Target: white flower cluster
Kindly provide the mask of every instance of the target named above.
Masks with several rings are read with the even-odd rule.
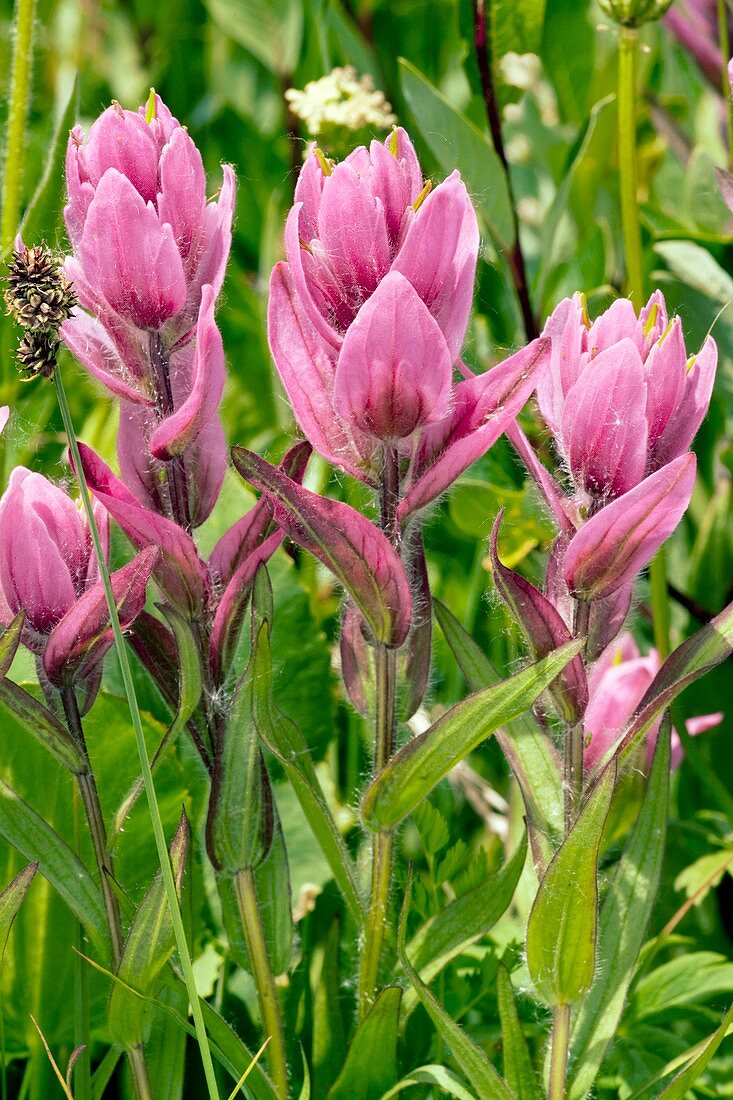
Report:
[[[340,128],[352,131],[378,129],[389,129],[397,121],[382,91],[375,90],[372,78],[368,75],[358,76],[353,66],[335,68],[321,79],[307,83],[304,90],[290,89],[284,94],[294,114],[302,120],[311,137],[318,138]]]

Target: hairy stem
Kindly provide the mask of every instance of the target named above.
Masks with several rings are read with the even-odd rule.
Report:
[[[218,1088],[188,945],[154,783],[143,732],[142,722],[126,646],[124,640],[99,533],[60,370],[57,368],[54,374],[56,393],[73,460],[83,505],[90,531],[114,636],[115,645],[132,721],[161,873],[174,931],[174,935],[190,1003],[210,1100],[219,1100]]]
[[[118,900],[112,886],[113,864],[108,848],[107,835],[96,782],[89,759],[78,702],[73,687],[69,686],[61,690],[61,700],[69,732],[87,762],[87,770],[77,775],[77,782],[86,816],[99,874],[112,951],[112,955],[115,971],[119,965],[123,949],[123,934]],[[128,1053],[128,1058],[139,1100],[150,1100],[151,1095],[147,1068],[142,1048]]]
[[[370,900],[365,924],[359,983],[359,1016],[362,1020],[373,1002],[378,989],[380,964],[384,944],[388,913],[392,871],[392,834],[384,830],[374,835],[372,843]],[[376,693],[375,710],[374,775],[379,775],[394,753],[396,718],[395,708],[396,700],[397,652],[380,644],[376,649],[375,660]],[[399,537],[396,515],[399,496],[399,459],[394,448],[385,444],[379,498],[381,528],[394,545],[398,545]]]
[[[4,181],[2,191],[1,251],[3,252],[11,246],[19,224],[21,199],[22,174],[25,161],[25,128],[31,92],[33,41],[35,11],[35,0],[16,0],[16,19],[14,29],[14,45],[10,87],[6,144],[3,168]]]
[[[270,968],[253,871],[246,869],[238,873],[235,879],[235,888],[240,918],[246,941],[248,954],[258,996],[263,1029],[269,1040],[267,1055],[271,1074],[278,1096],[283,1100],[288,1097],[288,1080],[286,1055],[282,1023],[275,982]]]
[[[488,25],[486,0],[473,0],[474,30],[474,48],[491,136],[495,150],[504,168],[508,188],[514,223],[514,243],[507,255],[510,270],[521,312],[527,340],[535,339],[539,334],[536,320],[533,313],[527,282],[526,267],[519,234],[519,227],[512,181],[503,141],[500,114],[491,71],[488,48]]]
[[[172,414],[174,410],[174,403],[171,385],[169,356],[158,333],[151,333],[149,339],[149,352],[156,397],[156,407],[161,419]],[[192,529],[189,502],[187,478],[183,457],[177,455],[164,464],[169,492],[172,517],[176,523],[189,533]]]
[[[556,1005],[553,1011],[553,1020],[551,1040],[550,1072],[548,1094],[548,1100],[565,1100],[566,1092],[566,1080],[570,1030],[570,1005]]]

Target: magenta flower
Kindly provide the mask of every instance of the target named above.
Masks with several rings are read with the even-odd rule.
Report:
[[[317,149],[311,152],[302,169],[285,232],[287,261],[276,265],[271,280],[269,335],[273,357],[303,433],[326,459],[368,483],[376,484],[384,443],[394,447],[409,466],[401,512],[402,519],[437,496],[495,441],[534,389],[534,375],[546,359],[547,343],[536,342],[483,376],[453,383],[470,313],[479,240],[477,220],[465,186],[456,172],[433,190],[425,182],[408,134],[399,128],[384,142],[356,149],[340,164],[331,164]]]
[[[591,770],[618,744],[630,719],[660,668],[660,660],[657,651],[653,649],[643,658],[634,640],[629,634],[624,634],[604,653],[592,670],[589,677],[590,698],[584,717],[586,744],[584,754],[585,767]],[[721,712],[689,719],[685,727],[692,736],[719,725],[723,717]],[[647,754],[646,767],[650,766],[662,718],[656,721],[647,734]],[[672,730],[671,768],[678,768],[683,756],[683,750],[678,733]]]
[[[215,301],[221,288],[230,246],[235,181],[230,167],[223,166],[223,184],[217,201],[207,202],[205,177],[200,152],[157,95],[152,113],[125,111],[113,104],[95,121],[85,141],[79,127],[72,130],[67,153],[68,204],[64,215],[75,255],[66,262],[81,308],[61,327],[63,341],[88,370],[124,403],[119,446],[121,463],[137,496],[190,529],[209,515],[221,485],[227,457],[218,413],[225,377],[223,348],[214,317]],[[170,486],[161,488],[161,472],[176,483],[174,500]],[[175,477],[171,478],[162,464],[176,464]]]
[[[662,19],[664,23],[678,41],[695,59],[701,70],[717,91],[720,86],[720,74],[723,61],[718,42],[718,23],[717,0],[683,0],[683,2],[674,4]]]
[[[561,302],[547,322],[544,334],[553,340],[550,368],[538,382],[537,393],[540,410],[569,469],[582,506],[591,507],[622,495],[687,451],[708,409],[717,366],[717,348],[709,336],[698,354],[688,357],[679,316],[669,321],[663,296],[657,290],[637,318],[630,300],[621,298],[591,324],[587,318],[580,294]]]
[[[21,609],[26,613],[23,641],[34,652],[41,653],[51,632],[73,605],[99,578],[88,526],[78,506],[65,491],[37,473],[18,467],[12,471],[7,489],[0,500],[0,622],[5,627]],[[95,514],[106,552],[108,545],[108,521],[105,509],[96,504]]]

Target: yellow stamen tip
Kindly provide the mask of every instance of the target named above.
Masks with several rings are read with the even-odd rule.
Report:
[[[429,179],[424,185],[421,191],[412,205],[416,213],[432,189],[432,183]]]
[[[325,176],[330,176],[332,172],[334,162],[327,158],[321,149],[317,145],[314,150],[314,151],[322,171]]]
[[[149,124],[157,118],[157,98],[155,90],[152,86],[146,103],[145,121]]]

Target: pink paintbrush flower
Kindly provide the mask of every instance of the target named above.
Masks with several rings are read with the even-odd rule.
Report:
[[[96,120],[85,140],[79,126],[72,131],[67,152],[68,203],[64,214],[74,254],[65,265],[81,306],[62,327],[62,338],[77,359],[123,403],[119,458],[138,497],[188,526],[198,526],[209,514],[221,486],[227,454],[218,412],[225,379],[224,353],[214,314],[230,248],[234,192],[233,170],[224,165],[222,186],[217,201],[207,202],[204,170],[199,150],[157,95],[137,112],[123,110],[115,103]],[[178,504],[160,486],[164,463],[177,462]]]
[[[402,485],[401,519],[436,497],[496,440],[533,391],[536,374],[545,361],[548,345],[538,340],[483,376],[472,377],[459,360],[471,308],[479,238],[477,221],[468,193],[457,172],[433,189],[425,182],[410,138],[398,128],[385,142],[357,148],[342,163],[332,164],[315,148],[304,163],[285,230],[286,261],[276,265],[270,282],[269,335],[273,357],[303,433],[325,458],[370,484],[376,483],[384,444],[394,448],[410,470]],[[454,384],[454,370],[459,367],[466,378]]]
[[[589,675],[590,698],[584,717],[586,744],[584,754],[584,766],[591,771],[620,740],[625,727],[659,670],[661,663],[657,651],[653,649],[643,658],[632,636],[624,633],[609,647],[596,664]],[[689,719],[686,723],[687,730],[692,736],[719,725],[723,718],[721,712]],[[683,749],[678,733],[672,730],[671,768],[678,768],[683,756]],[[647,767],[650,766],[661,722],[661,717],[647,733]]]

